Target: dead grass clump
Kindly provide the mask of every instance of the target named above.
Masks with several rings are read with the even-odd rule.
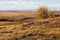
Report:
[[[44,19],[49,18],[48,11],[49,10],[45,7],[40,7],[38,11],[39,15],[38,13],[38,18],[40,19]]]
[[[48,10],[48,8],[46,7],[40,7],[37,13],[38,13],[38,19],[43,19],[52,18],[59,17],[60,15],[60,14],[55,12],[55,11]]]

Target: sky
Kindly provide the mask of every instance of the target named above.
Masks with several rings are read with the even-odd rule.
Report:
[[[0,10],[35,10],[39,8],[39,6],[44,6],[49,8],[47,9],[54,10],[60,10],[60,0],[0,0]]]

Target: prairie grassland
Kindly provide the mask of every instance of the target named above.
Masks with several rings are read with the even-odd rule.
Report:
[[[18,22],[0,22],[0,40],[30,40],[28,39],[32,40],[36,39],[37,40],[56,40],[54,39],[59,40],[60,40],[59,36],[60,38],[60,21],[59,23],[60,18],[59,20],[60,17],[55,17],[57,18],[51,18],[39,20],[41,19],[38,20],[35,20],[34,22],[34,19],[32,23],[31,21],[26,23],[27,22],[22,23]],[[4,24],[6,25],[1,25]]]
[[[36,12],[0,12],[0,40],[60,40],[60,14],[59,16],[58,12],[52,12],[50,11],[47,13],[48,10],[46,9],[42,10],[41,9],[41,13],[40,11]],[[52,15],[52,13],[53,13],[53,14]],[[55,14],[56,13],[58,14]],[[47,16],[46,17],[46,15],[47,15]]]

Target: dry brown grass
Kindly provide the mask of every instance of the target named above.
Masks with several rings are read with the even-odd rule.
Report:
[[[48,8],[42,7],[40,7],[38,11],[38,18],[43,19],[49,18],[48,12]]]
[[[41,39],[47,40],[45,39],[51,40],[49,39],[54,40],[55,38],[53,37],[59,37],[60,33],[59,30],[60,30],[59,26],[60,28],[60,25],[56,25],[59,23],[60,23],[59,21],[60,19],[59,20],[60,16],[59,18],[53,18],[55,19],[52,18],[39,20],[35,21],[33,19],[34,22],[20,23],[15,23],[15,25],[13,21],[13,24],[9,22],[7,22],[7,25],[4,25],[0,26],[0,39],[3,40],[3,39],[8,40],[8,39],[13,40],[19,40],[17,39],[22,40],[22,39],[25,40],[29,40],[27,39],[33,40],[36,39],[39,40],[37,39],[41,40],[39,39],[43,40]],[[38,24],[38,25],[34,23],[37,22]],[[57,38],[56,38],[57,40],[59,39]],[[4,24],[6,24],[5,22]],[[9,25],[8,26],[8,24],[9,24]],[[47,24],[47,25],[46,26],[46,24]],[[28,26],[29,25],[31,26]],[[33,26],[32,27],[32,25],[33,25]],[[29,37],[30,38],[28,38],[28,37]],[[33,38],[34,38],[34,39],[33,39]]]
[[[47,9],[49,8],[45,7],[40,7],[37,13],[38,15],[37,14],[39,20],[40,19],[45,19],[50,18],[59,17],[60,15],[60,13],[58,12],[52,11]]]
[[[47,9],[44,8],[41,8],[41,11],[40,10],[38,12],[0,12],[0,18],[11,20],[10,21],[13,20],[14,22],[9,22],[9,21],[2,21],[0,22],[0,40],[60,40],[59,36],[60,37],[60,16],[56,17],[54,16],[55,12],[49,11]],[[28,20],[23,18],[32,18],[32,19],[29,19]],[[19,20],[15,22],[14,20]],[[24,20],[23,22],[22,20]],[[36,19],[36,18],[38,18]],[[32,20],[32,19],[34,19]],[[2,14],[1,14],[2,13]],[[52,13],[53,13],[53,14]],[[3,15],[4,14],[4,15]],[[48,15],[48,16],[47,15]],[[46,16],[47,16],[47,17]],[[22,20],[21,19],[22,19]],[[37,20],[38,19],[38,20]],[[29,20],[29,21],[28,21]]]
[[[0,20],[5,20],[9,21],[10,20],[14,21],[19,20],[26,18],[35,18],[37,16],[35,12],[0,12]],[[4,15],[3,16],[3,14],[4,14]]]

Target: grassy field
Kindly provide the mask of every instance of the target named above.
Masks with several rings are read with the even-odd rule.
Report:
[[[2,18],[12,20],[12,19],[17,20],[24,18],[31,18],[29,17],[33,18],[37,16],[36,13],[37,12],[0,12],[0,18]]]
[[[60,40],[60,17],[59,14],[58,14],[59,12],[53,12],[53,11],[52,12],[50,11],[50,12],[48,12],[48,16],[45,16],[45,15],[47,15],[47,14],[44,14],[44,13],[47,13],[46,11],[41,11],[42,14],[39,14],[40,12],[0,12],[0,40]],[[41,17],[40,15],[42,15]],[[53,13],[53,14],[52,13]],[[57,14],[56,14],[57,13]],[[43,16],[44,15],[44,16]]]
[[[51,18],[43,20],[44,19],[40,20],[36,21],[38,20],[34,21],[34,19],[32,23],[31,21],[26,23],[27,22],[22,23],[18,23],[14,22],[16,23],[12,22],[0,22],[0,26],[1,24],[0,29],[0,40],[30,40],[28,39],[33,40],[56,40],[54,39],[59,40],[60,40],[59,36],[60,38],[60,21],[59,23],[60,18],[59,20],[60,16],[59,18]],[[6,25],[1,25],[4,24]],[[54,21],[54,19],[55,19],[55,20]],[[37,24],[36,25],[36,23],[37,23]]]

